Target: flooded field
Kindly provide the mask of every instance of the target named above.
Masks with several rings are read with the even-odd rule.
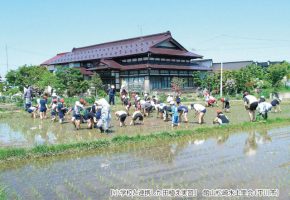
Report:
[[[226,133],[206,138],[202,135],[190,136],[146,143],[129,144],[104,150],[85,152],[78,154],[9,163],[2,164],[0,172],[0,182],[7,187],[9,199],[118,199],[110,196],[110,189],[119,189],[123,188],[136,189],[160,189],[177,188],[197,189],[197,199],[202,199],[202,189],[214,189],[218,188],[227,189],[279,189],[279,199],[289,199],[290,193],[290,153],[290,126],[281,128],[274,128],[270,130],[252,130],[248,132],[232,133]],[[276,199],[263,197],[258,199]]]
[[[146,134],[164,131],[172,131],[171,122],[164,122],[161,118],[156,118],[156,114],[154,111],[149,118],[145,118],[144,125],[129,126],[123,127],[118,127],[118,122],[113,115],[112,118],[112,133],[108,135],[102,134],[96,129],[87,129],[86,124],[82,124],[82,130],[76,131],[73,125],[69,122],[70,116],[67,117],[67,123],[61,125],[56,122],[52,122],[48,119],[42,121],[38,118],[33,120],[28,113],[16,113],[8,117],[0,119],[0,147],[14,146],[15,147],[32,147],[36,145],[47,144],[59,144],[94,140],[102,138],[109,138],[118,135],[125,135]],[[239,102],[232,105],[231,113],[227,114],[230,120],[230,123],[234,124],[249,121],[247,113],[241,104],[243,102]],[[194,119],[194,112],[190,110],[188,118],[190,123],[181,123],[181,126],[174,129],[188,129],[192,130],[201,126],[196,123],[196,119]],[[290,107],[288,103],[284,103],[282,106],[283,113],[270,113],[268,118],[272,119],[278,117],[290,117]],[[207,112],[205,116],[205,124],[201,127],[213,126],[212,121],[216,115],[215,113],[217,108],[207,108]],[[122,110],[122,106],[113,107],[112,114],[117,110]],[[130,117],[129,116],[126,121],[128,125],[130,121]]]

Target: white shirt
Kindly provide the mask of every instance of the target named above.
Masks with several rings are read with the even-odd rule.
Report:
[[[169,102],[173,101],[173,97],[172,96],[168,96],[167,99],[167,103],[171,103]]]
[[[34,112],[37,108],[33,106],[32,106],[28,108],[30,109],[28,110],[32,110]]]
[[[123,114],[127,115],[127,112],[123,111],[118,111],[115,113],[119,116],[123,115]]]
[[[199,104],[194,104],[193,106],[194,110],[198,111],[199,112],[200,112],[206,109],[203,105]]]
[[[261,102],[260,104],[259,102],[257,109],[259,112],[260,113],[267,112],[271,110],[272,106],[270,103],[266,102]]]
[[[247,95],[247,97],[246,95],[244,101],[249,104],[251,104],[255,102],[258,102],[257,98],[255,96],[251,95]],[[246,102],[247,99],[248,102]]]
[[[132,118],[136,117],[134,116],[140,113],[142,116],[143,116],[141,112],[139,111],[135,111],[132,116]]]
[[[104,107],[108,107],[109,109],[110,105],[104,98],[102,98],[98,100],[97,103],[99,105],[100,105]]]

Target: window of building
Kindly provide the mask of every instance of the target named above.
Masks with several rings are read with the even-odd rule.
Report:
[[[128,62],[132,62],[132,60],[130,59],[125,60]]]
[[[166,59],[166,62],[170,62],[170,59]]]
[[[180,59],[176,59],[176,62],[181,62]]]
[[[148,71],[146,70],[141,70],[140,69],[139,74],[145,75],[143,74],[148,74]]]
[[[137,58],[133,58],[132,61],[133,62],[137,62]]]
[[[148,60],[148,57],[143,57],[143,60],[146,61]]]
[[[154,58],[152,57],[149,58],[150,61],[154,61]]]
[[[156,61],[160,61],[162,59],[160,58],[155,58]]]
[[[179,71],[179,74],[186,75],[189,73],[186,71]]]
[[[178,75],[178,71],[174,70],[172,70],[171,69],[170,74],[174,75]]]
[[[182,59],[181,62],[184,63],[185,63],[185,60]]]
[[[151,70],[150,73],[152,75],[158,75],[159,73],[159,71],[157,70]]]
[[[138,58],[138,62],[142,61],[142,58]]]
[[[186,60],[186,63],[190,63],[190,60]]]
[[[169,71],[167,70],[160,70],[160,74],[169,74]]]
[[[164,63],[165,59],[166,58],[161,58],[161,62],[162,60]]]
[[[193,77],[189,77],[188,80],[188,87],[194,87],[194,84]]]
[[[128,71],[124,71],[120,72],[120,74],[121,76],[128,75]]]
[[[132,75],[137,75],[138,73],[138,71],[134,70],[132,71],[130,71],[129,74]]]

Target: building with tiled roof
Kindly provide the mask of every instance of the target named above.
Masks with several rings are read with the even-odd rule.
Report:
[[[194,87],[192,76],[192,71],[211,71],[212,59],[202,60],[202,56],[188,51],[172,37],[171,32],[167,32],[116,41],[78,48],[73,48],[71,52],[61,53],[41,64],[47,67],[50,71],[54,71],[57,66],[79,67],[83,75],[87,77],[91,76],[94,72],[99,73],[102,79],[105,84],[111,84],[115,85],[117,89],[123,84],[133,88],[138,87],[146,91],[169,88],[172,77],[180,77],[184,78],[186,82],[184,87]]]
[[[223,70],[226,71],[230,71],[239,70],[247,66],[251,65],[255,65],[263,67],[269,67],[271,65],[276,64],[280,64],[284,62],[285,61],[274,61],[260,62],[256,62],[252,60],[247,60],[249,61],[239,61],[227,62],[223,62]],[[213,63],[212,67],[213,71],[220,71],[221,69],[221,63]]]

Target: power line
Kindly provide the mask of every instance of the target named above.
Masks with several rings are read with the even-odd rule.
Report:
[[[29,50],[21,49],[9,46],[9,48],[15,51],[16,51],[28,54],[36,55],[41,56],[46,56],[44,57],[48,56],[52,56],[50,55],[41,53]]]
[[[276,39],[262,38],[248,37],[240,36],[236,36],[225,34],[222,35],[225,37],[237,39],[248,40],[264,41],[269,41],[274,42],[272,41],[279,42],[290,42],[290,40],[282,39]]]

